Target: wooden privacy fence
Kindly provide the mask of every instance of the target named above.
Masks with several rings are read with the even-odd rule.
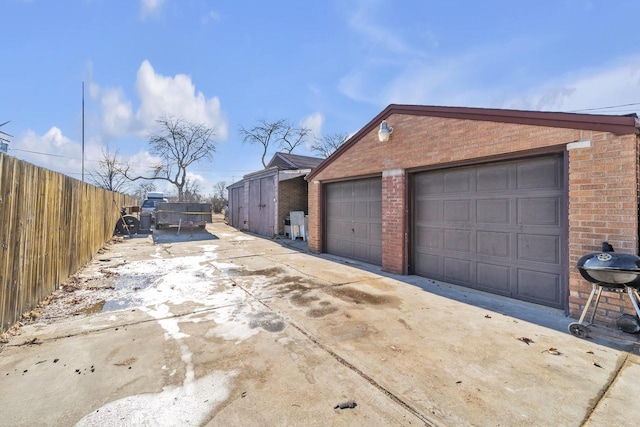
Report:
[[[105,190],[58,173],[0,154],[0,332],[5,331],[17,321],[22,314],[34,308],[93,257],[112,235],[122,206],[135,205],[135,200],[129,196]]]

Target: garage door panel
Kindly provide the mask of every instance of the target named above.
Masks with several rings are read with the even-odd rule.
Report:
[[[329,194],[327,195],[331,198],[346,199],[348,200],[353,192],[352,185],[348,183],[339,183],[332,186],[332,188],[328,190]]]
[[[417,246],[427,249],[443,249],[444,243],[444,238],[443,236],[444,230],[437,228],[431,228],[421,227],[417,232],[416,236]]]
[[[369,246],[369,255],[368,255],[370,260],[369,262],[373,264],[380,265],[382,264],[382,246]]]
[[[381,264],[382,228],[381,178],[372,178],[360,180],[327,184],[325,193],[326,199],[326,247],[328,252],[333,254],[377,264]]]
[[[412,268],[416,274],[554,307],[563,308],[567,289],[566,264],[563,246],[566,223],[562,156],[548,156],[420,173],[413,176],[412,247]],[[443,185],[441,192],[438,183]]]
[[[428,200],[426,201],[420,201],[416,202],[416,211],[417,213],[416,218],[419,218],[424,221],[442,221],[443,217],[443,200]]]
[[[560,241],[559,236],[550,236],[527,234],[518,234],[518,259],[521,260],[552,264],[556,265],[560,265]]]
[[[471,202],[468,200],[445,200],[443,203],[443,217],[449,222],[466,222],[470,221],[471,217]]]
[[[382,196],[382,189],[381,180],[379,185],[376,181],[371,181],[369,184],[370,198],[374,200],[381,200]]]
[[[478,223],[502,224],[506,225],[509,224],[510,218],[510,199],[482,199],[476,201],[476,214]]]
[[[476,239],[477,253],[481,255],[491,256],[494,257],[509,258],[511,253],[510,242],[510,233],[505,232],[485,231],[478,231],[476,235]]]
[[[443,278],[442,267],[442,258],[441,256],[426,254],[428,253],[417,253],[416,256],[416,274],[430,277],[430,278],[439,280]]]
[[[560,213],[560,197],[545,197],[543,198],[529,198],[519,199],[517,202],[518,224],[525,225],[559,225]]]
[[[559,159],[550,159],[544,160],[531,161],[517,166],[517,189],[541,189],[546,188],[553,189],[557,189],[561,188],[560,172],[559,163]]]
[[[369,202],[369,217],[372,219],[382,220],[382,204],[381,200],[379,201],[375,201]]]
[[[507,167],[500,165],[495,165],[478,171],[477,176],[477,191],[504,191],[509,189],[510,181],[509,177],[510,169]]]
[[[444,189],[444,175],[440,172],[436,172],[426,175],[420,175],[416,177],[415,188],[417,196],[428,196],[439,195],[443,193]]]
[[[471,189],[471,175],[469,171],[465,170],[453,170],[445,172],[444,177],[444,193],[452,193],[469,192]]]
[[[361,202],[358,202],[354,203],[353,215],[355,219],[360,218],[368,218],[369,216],[369,203],[365,201]]]
[[[360,198],[361,197],[367,197],[371,196],[371,191],[369,182],[361,181],[360,182],[356,182],[352,183],[353,187],[354,194],[358,194]]]
[[[472,262],[466,259],[462,259],[446,257],[444,259],[444,280],[459,284],[469,283],[471,280],[471,274]]]
[[[542,304],[554,306],[561,304],[560,292],[559,292],[561,280],[560,274],[554,274],[524,269],[519,269],[517,275],[518,279],[517,286],[517,295],[522,299]]]
[[[340,218],[350,218],[354,216],[355,209],[354,204],[353,202],[337,202],[338,204],[338,214]]]
[[[339,216],[340,212],[340,206],[339,201],[335,203],[329,204],[327,207],[327,213],[328,217],[334,217]]]
[[[509,266],[484,263],[478,262],[477,267],[477,280],[478,288],[487,291],[502,294],[502,295],[509,294],[511,286],[510,279],[511,273],[511,269]]]
[[[370,234],[370,228],[368,223],[364,222],[355,222],[354,221],[352,230],[353,230],[352,234],[354,239],[359,239],[366,240],[369,238]]]
[[[447,229],[449,230],[444,230],[443,236],[444,238],[444,249],[454,251],[467,253],[471,252],[472,240],[472,235],[471,231],[465,230]]]
[[[379,224],[370,224],[370,234],[369,234],[371,239],[374,240],[382,242],[382,225],[381,223]]]

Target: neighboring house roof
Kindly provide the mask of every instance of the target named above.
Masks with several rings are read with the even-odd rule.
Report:
[[[638,134],[639,123],[637,114],[620,115],[583,114],[571,113],[479,108],[410,105],[391,104],[381,112],[366,125],[343,144],[331,155],[309,173],[305,179],[310,180],[363,137],[379,126],[381,122],[393,114],[424,116],[457,119],[486,121],[517,124],[563,128],[602,131],[609,132],[620,135],[625,134]]]
[[[313,169],[323,161],[323,159],[314,157],[291,154],[281,152],[277,152],[264,169],[249,173],[243,176],[243,179],[227,186],[227,189],[243,186],[246,179],[265,176],[278,173],[278,171],[284,170],[299,171],[299,173],[290,175],[286,177],[282,177],[281,180],[290,179],[305,175],[308,171]]]
[[[267,169],[275,166],[281,169],[312,169],[319,165],[324,159],[314,157],[291,154],[281,152],[277,152],[266,166]]]

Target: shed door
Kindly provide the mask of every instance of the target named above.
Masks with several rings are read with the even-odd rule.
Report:
[[[427,277],[557,308],[563,308],[566,290],[565,255],[563,240],[565,225],[563,162],[561,156],[546,156],[537,158],[441,170],[415,174],[413,189],[413,231],[412,248],[413,268],[416,274]]]
[[[231,226],[237,228],[241,228],[242,222],[242,209],[244,201],[244,187],[235,187],[230,190],[229,197],[229,214],[228,220]]]
[[[274,176],[271,176],[249,181],[249,198],[248,202],[249,216],[249,231],[269,237],[273,237],[278,231],[274,229],[275,219],[275,191]]]
[[[382,261],[382,209],[381,196],[382,190],[381,177],[328,184],[326,188],[326,245],[328,253],[346,257],[374,264],[381,265]]]

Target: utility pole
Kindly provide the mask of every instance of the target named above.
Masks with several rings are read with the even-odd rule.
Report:
[[[85,151],[84,130],[84,81],[82,81],[82,182],[84,182],[85,160]]]

